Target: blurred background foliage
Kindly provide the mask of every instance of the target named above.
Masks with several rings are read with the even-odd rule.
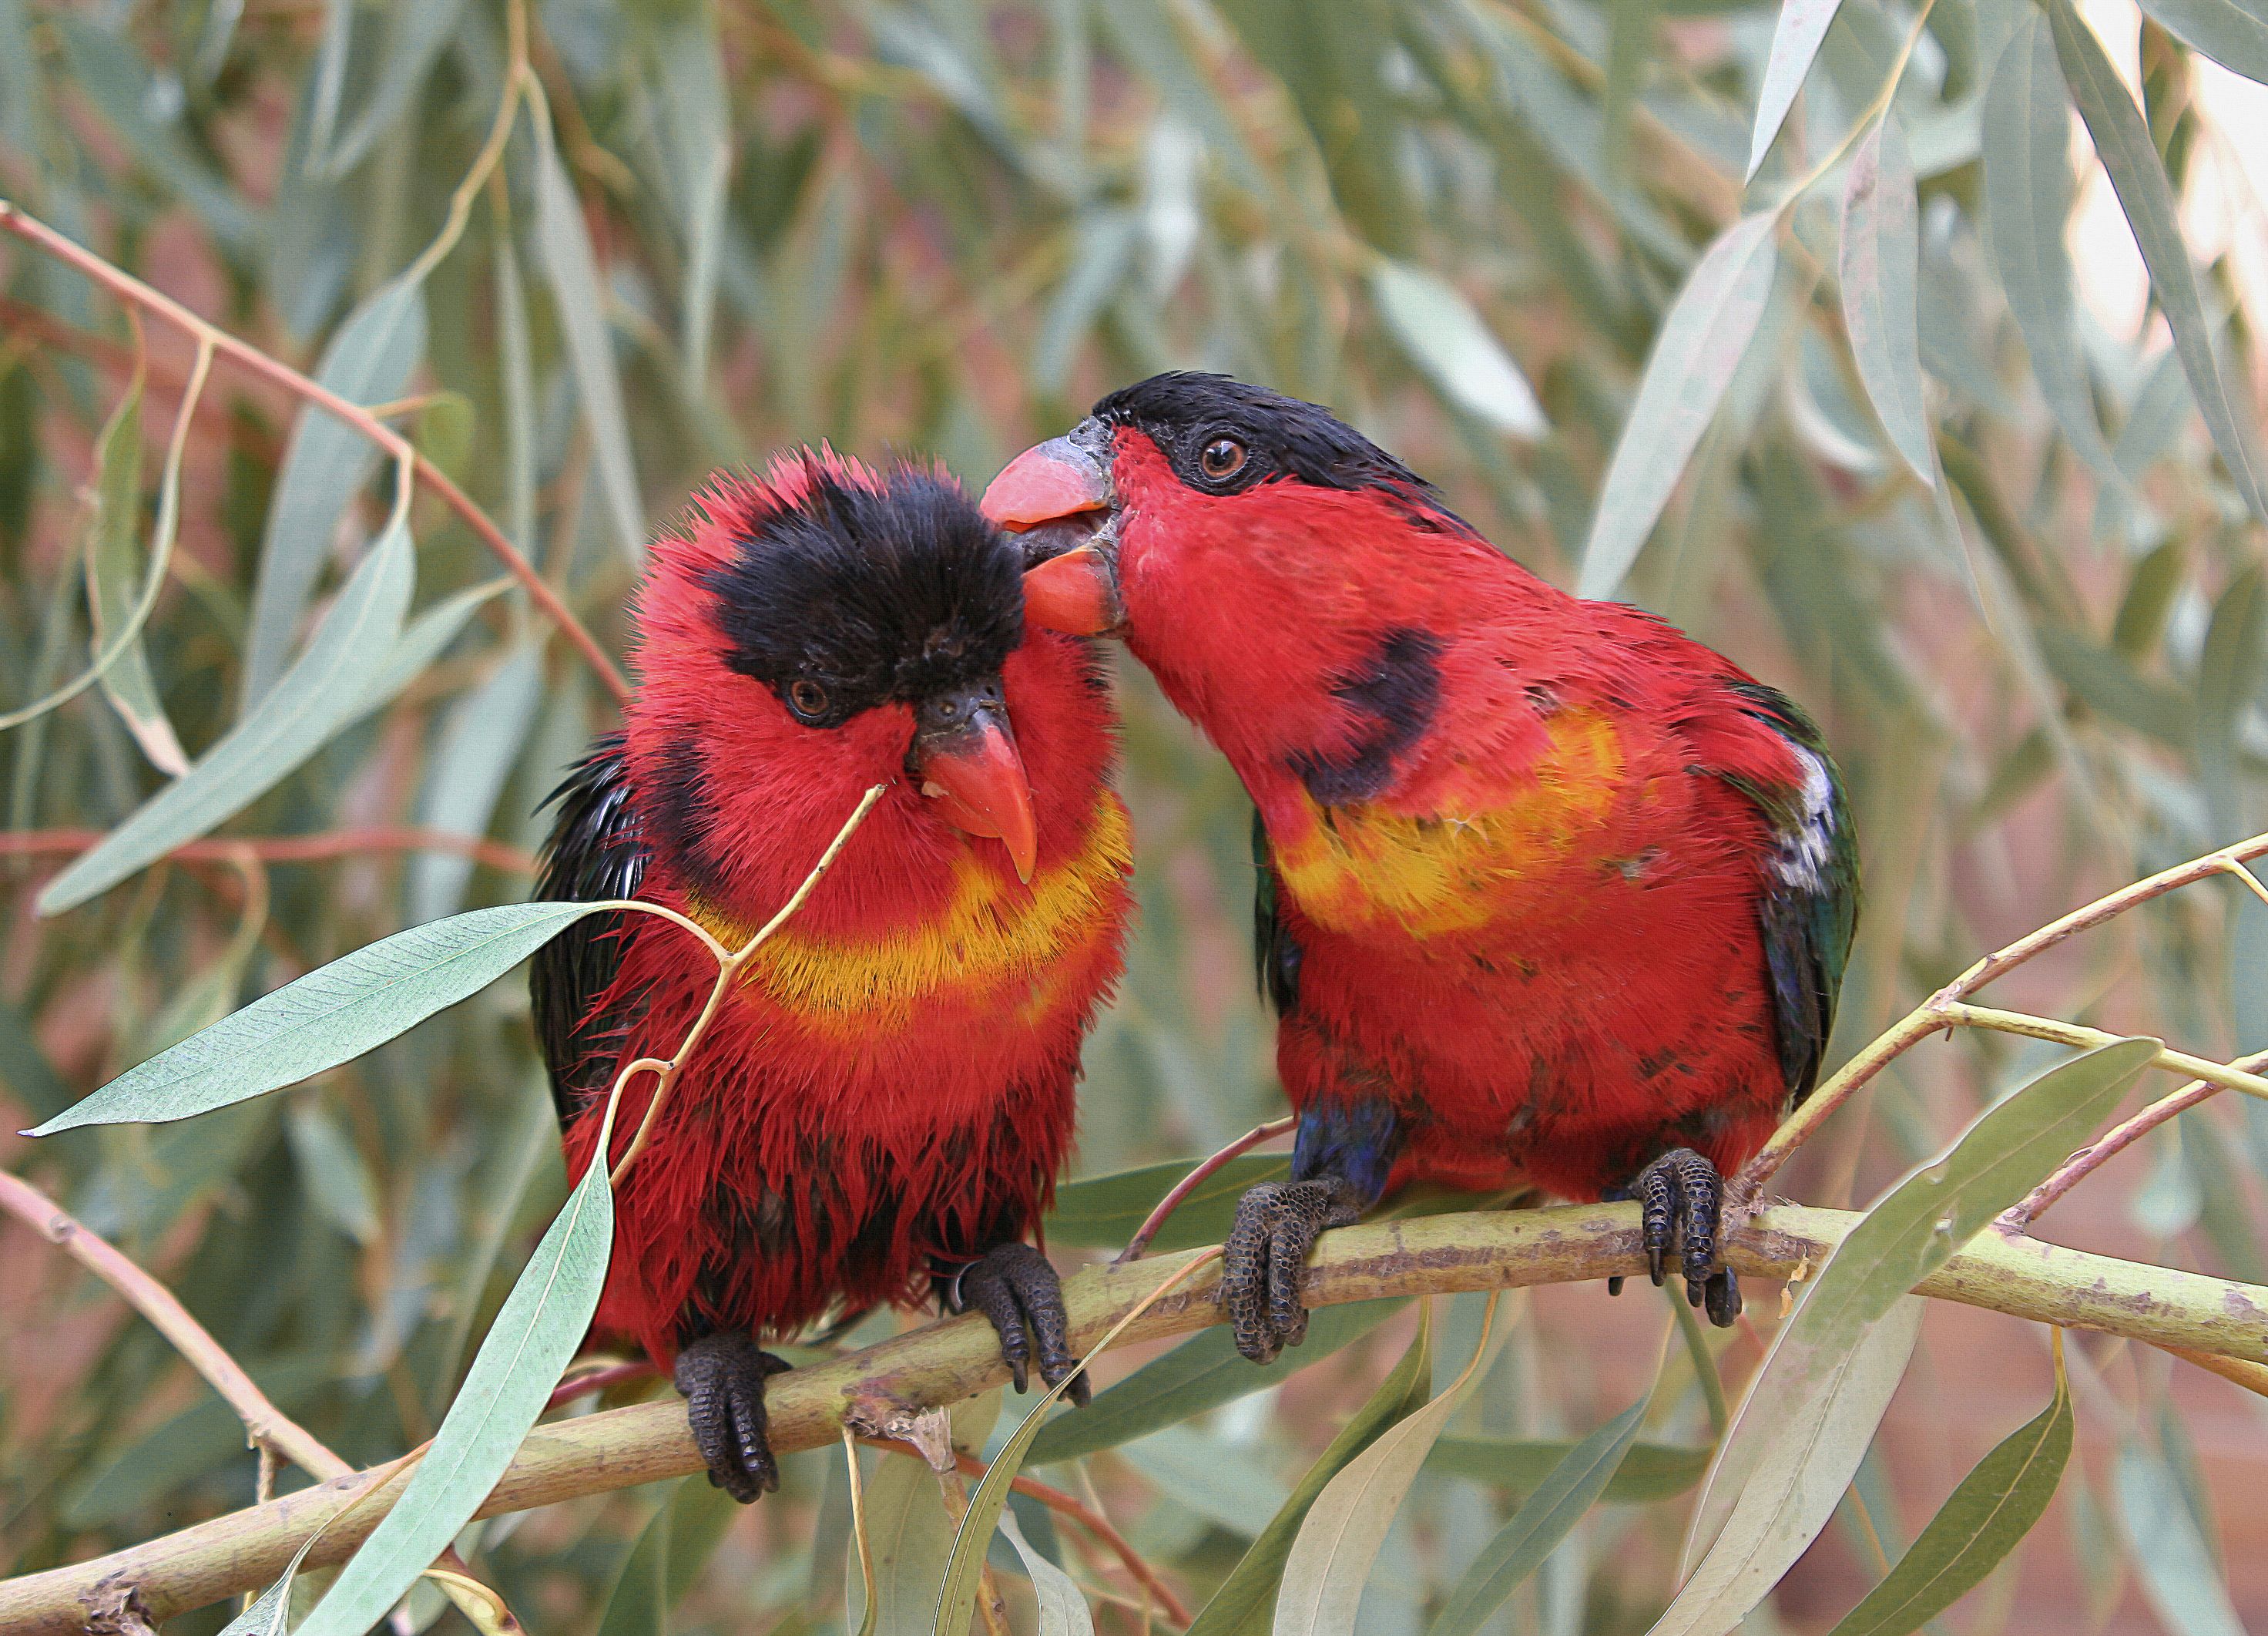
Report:
[[[799,440],[935,452],[973,486],[1111,387],[1169,366],[1214,367],[1335,405],[1537,572],[1654,607],[1807,703],[1850,771],[1870,884],[1837,1056],[1990,947],[2129,878],[2259,828],[2268,751],[2257,493],[2245,453],[2268,272],[2264,91],[2191,48],[2258,73],[2268,43],[2258,6],[2100,0],[2086,14],[2139,105],[2198,275],[2191,322],[2234,406],[2217,448],[2088,136],[2064,102],[2046,24],[2024,0],[1843,0],[1778,136],[1746,181],[1777,18],[1742,0],[876,0],[846,5],[542,0],[531,31],[549,116],[522,114],[459,240],[423,261],[504,93],[505,18],[492,0],[0,1],[0,188],[27,210],[401,427],[496,520],[615,652],[643,538],[706,471]],[[154,866],[57,919],[33,916],[37,888],[269,689],[391,504],[375,453],[224,362],[184,441],[178,547],[146,633],[109,682],[0,739],[0,1082],[12,1128],[291,976],[409,923],[525,893],[536,802],[613,708],[600,679],[517,590],[447,602],[498,572],[478,537],[426,494],[412,508],[419,606],[464,618],[394,694],[348,719],[221,834],[349,837],[313,860],[209,851]],[[517,979],[318,1084],[188,1124],[0,1141],[0,1155],[159,1272],[286,1409],[360,1464],[426,1436],[564,1179]],[[2101,1338],[2075,1348],[2080,1449],[2043,1526],[1949,1621],[1964,1631],[2222,1630],[2232,1609],[2268,1618],[2261,1404]],[[1228,770],[1123,666],[1142,915],[1127,983],[1087,1050],[1082,1174],[1204,1153],[1280,1109],[1248,958],[1247,805]],[[99,446],[137,346],[121,307],[83,276],[11,243],[0,278],[0,709],[74,675],[140,570],[190,347],[152,321],[141,421]],[[254,1477],[237,1423],[149,1330],[25,1229],[0,1232],[0,1566],[73,1560],[247,1501]],[[474,1556],[535,1630],[709,1630],[843,1628],[847,1517],[839,1452],[794,1455],[781,1495],[733,1514],[699,1485],[590,1500],[488,1528]],[[1279,1387],[1047,1476],[1100,1502],[1167,1573],[1200,1598],[1408,1343],[1406,1310]],[[1979,1455],[2047,1399],[2047,1352],[2011,1319],[1939,1311],[1851,1500],[1755,1628],[1826,1629]],[[2257,990],[2268,919],[2233,885],[2173,899],[2024,972],[2007,1001],[2219,1054],[2268,1044]],[[2261,1280],[2264,1110],[2213,1103],[2156,1134],[2054,1218],[2066,1242]],[[1662,1317],[1652,1294],[1539,1291],[1458,1428],[1474,1436],[1577,1437],[1643,1393]],[[1923,1050],[1834,1124],[1780,1183],[1808,1203],[1860,1203],[2052,1052],[1974,1039]],[[1594,1511],[1489,1628],[1636,1632],[1666,1602],[1685,1503],[1668,1481]],[[1389,1536],[1360,1628],[1418,1632],[1519,1493],[1436,1458]],[[1848,152],[1894,68],[1897,138],[1867,145],[1889,207],[1845,201]],[[1708,1394],[1675,1360],[1645,1438],[1705,1446]],[[1747,212],[1779,211],[1712,258],[1711,307],[1663,325],[1707,247]],[[402,827],[489,838],[481,856],[392,845]],[[1478,1310],[1452,1304],[1442,1369],[1469,1355]],[[1710,1338],[1736,1386],[1758,1338]],[[1897,204],[1913,206],[1918,277],[1896,258]]]

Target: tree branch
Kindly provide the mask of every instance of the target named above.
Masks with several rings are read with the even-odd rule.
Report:
[[[0,1582],[0,1628],[16,1636],[62,1636],[82,1629],[91,1609],[130,1589],[159,1618],[272,1582],[302,1540],[372,1488],[387,1489],[327,1533],[309,1558],[309,1566],[340,1561],[378,1524],[407,1475],[364,1473],[317,1485],[89,1562]],[[2268,1288],[2074,1251],[1989,1229],[1919,1286],[1919,1293],[2037,1321],[2096,1330],[2212,1356],[2268,1364]],[[1636,1205],[1619,1203],[1366,1223],[1324,1235],[1306,1278],[1307,1301],[1322,1306],[1384,1297],[1581,1281],[1643,1271]],[[965,1315],[777,1379],[768,1392],[771,1442],[781,1453],[835,1443],[845,1410],[952,1404],[1006,1380],[995,1338],[982,1315]],[[492,1515],[687,1474],[702,1468],[680,1403],[668,1399],[538,1426],[481,1511]],[[1859,1214],[1780,1205],[1763,1211],[1730,1238],[1730,1264],[1749,1277],[1780,1278],[1822,1264]],[[1064,1281],[1074,1346],[1087,1348],[1157,1286],[1160,1275],[1197,1251],[1153,1257],[1123,1267],[1089,1267]],[[1220,1323],[1217,1271],[1206,1270],[1145,1313],[1121,1338],[1127,1345]]]

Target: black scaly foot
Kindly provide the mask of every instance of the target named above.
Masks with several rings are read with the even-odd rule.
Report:
[[[698,1339],[681,1350],[674,1367],[674,1386],[686,1399],[693,1437],[708,1467],[710,1481],[744,1505],[778,1487],[778,1470],[768,1441],[764,1392],[767,1377],[792,1367],[784,1360],[760,1350],[753,1336],[744,1332],[719,1332]]]
[[[1300,1284],[1307,1258],[1322,1232],[1357,1221],[1366,1205],[1352,1185],[1341,1178],[1327,1176],[1301,1182],[1260,1183],[1246,1192],[1238,1205],[1233,1227],[1225,1247],[1220,1295],[1240,1353],[1257,1364],[1272,1361],[1285,1346],[1300,1345],[1307,1330],[1308,1315],[1301,1299]]]
[[[1611,1197],[1637,1199],[1642,1209],[1641,1242],[1647,1256],[1650,1277],[1657,1287],[1664,1282],[1668,1255],[1677,1252],[1690,1305],[1705,1308],[1712,1324],[1730,1327],[1742,1308],[1736,1276],[1716,1260],[1724,1186],[1712,1161],[1692,1150],[1680,1147],[1660,1156],[1646,1166],[1627,1190],[1618,1190]],[[1609,1293],[1619,1293],[1624,1280],[1618,1276],[1609,1280]]]
[[[998,1333],[1003,1357],[1011,1367],[1016,1391],[1025,1392],[1035,1343],[1040,1374],[1049,1388],[1059,1383],[1079,1363],[1069,1349],[1067,1317],[1057,1272],[1037,1249],[1019,1241],[999,1244],[962,1271],[958,1280],[958,1298],[948,1302],[954,1311],[974,1309],[984,1312]],[[1091,1399],[1091,1386],[1084,1374],[1079,1374],[1064,1395],[1082,1407]]]

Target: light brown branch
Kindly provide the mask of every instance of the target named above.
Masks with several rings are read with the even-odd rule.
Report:
[[[603,648],[488,514],[417,451],[407,436],[281,361],[219,328],[5,200],[0,198],[0,227],[74,268],[118,297],[161,315],[257,376],[341,419],[397,460],[412,463],[417,478],[447,505],[500,561],[536,606],[562,630],[622,704],[630,696],[629,682]]]
[[[406,1478],[364,1474],[341,1478],[92,1561],[0,1583],[0,1629],[17,1636],[77,1632],[98,1599],[130,1586],[161,1618],[270,1581],[302,1541],[350,1501],[381,1489],[324,1537],[308,1559],[314,1566],[342,1559],[376,1525]],[[1374,1222],[1325,1234],[1306,1276],[1305,1296],[1314,1306],[1412,1294],[1575,1282],[1641,1271],[1637,1205],[1618,1203]],[[1919,1286],[1919,1293],[2045,1323],[2096,1330],[2208,1354],[2268,1364],[2268,1289],[2064,1249],[1987,1230]],[[781,1453],[835,1443],[849,1404],[895,1400],[912,1409],[955,1402],[1006,1381],[995,1336],[981,1315],[967,1315],[776,1379],[767,1393],[772,1442]],[[502,1514],[694,1472],[702,1467],[680,1403],[660,1400],[536,1427],[481,1511]],[[1859,1216],[1853,1212],[1776,1205],[1734,1231],[1727,1245],[1731,1265],[1751,1278],[1785,1278],[1802,1264],[1818,1267]],[[1164,1255],[1126,1268],[1090,1267],[1064,1280],[1073,1348],[1084,1352],[1150,1293],[1177,1257]],[[1120,1339],[1126,1345],[1219,1323],[1217,1269],[1208,1269],[1143,1315]]]

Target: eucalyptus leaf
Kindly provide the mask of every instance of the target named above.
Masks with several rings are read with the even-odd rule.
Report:
[[[2268,14],[2264,14],[2258,0],[2144,0],[2142,9],[2149,18],[2191,48],[2235,73],[2256,81],[2268,83]]]
[[[141,505],[143,380],[138,371],[96,440],[94,502],[86,535],[85,562],[93,647],[98,656],[107,652],[131,623],[144,578],[137,544]],[[119,652],[99,679],[103,692],[152,765],[173,777],[186,773],[189,763],[161,703],[141,637],[135,635]]]
[[[1936,462],[1920,364],[1918,305],[1918,229],[1915,175],[1895,117],[1887,114],[1861,144],[1847,171],[1841,225],[1839,282],[1847,332],[1862,384],[1896,451],[1920,482],[1935,487]]]
[[[1768,154],[1839,9],[1840,0],[1783,0],[1769,50],[1747,161],[1746,180],[1753,180]]]
[[[1002,1510],[998,1527],[1025,1566],[1032,1582],[1039,1612],[1038,1636],[1092,1636],[1094,1627],[1092,1614],[1078,1588],[1068,1573],[1027,1542],[1011,1509]]]
[[[2166,1629],[2189,1636],[2242,1636],[2244,1629],[2233,1607],[2224,1579],[2198,1526],[2177,1476],[2161,1455],[2131,1436],[2119,1448],[2113,1478],[2118,1522],[2146,1595]]]
[[[1528,381],[1477,312],[1454,285],[1422,267],[1382,257],[1373,263],[1370,282],[1372,296],[1390,330],[1416,365],[1453,404],[1513,436],[1532,440],[1546,435],[1549,428]]]
[[[1126,1244],[1158,1203],[1202,1161],[1193,1159],[1171,1161],[1070,1182],[1059,1186],[1044,1227],[1049,1243],[1071,1248],[1116,1248]],[[1232,1224],[1236,1204],[1252,1185],[1289,1176],[1289,1154],[1241,1154],[1227,1161],[1189,1192],[1149,1246],[1160,1253],[1223,1242]]]
[[[575,920],[606,909],[592,903],[534,903],[480,910],[395,933],[296,980],[116,1078],[28,1134],[44,1136],[88,1124],[169,1122],[211,1111],[284,1087],[349,1061],[479,991]]]
[[[320,168],[332,176],[341,175],[353,167],[409,111],[439,57],[461,26],[467,0],[395,0],[383,10],[385,34],[376,80],[366,99],[330,151],[317,160]]]
[[[543,671],[541,646],[530,640],[513,648],[479,686],[467,692],[447,713],[416,812],[421,827],[476,838],[487,833],[498,800],[541,699]],[[418,853],[409,865],[408,918],[423,923],[453,913],[461,906],[475,860],[464,853],[431,851]]]
[[[51,916],[96,896],[180,844],[210,832],[291,774],[359,714],[372,678],[395,644],[412,592],[416,562],[407,528],[397,523],[381,534],[313,633],[304,652],[274,689],[229,733],[201,755],[187,775],[159,792],[47,886],[37,901],[39,913]]]
[[[1531,1493],[1576,1448],[1576,1442],[1560,1440],[1523,1440],[1450,1434],[1440,1438],[1427,1459],[1428,1469],[1496,1486],[1523,1496]],[[1670,1497],[1692,1488],[1705,1474],[1712,1453],[1709,1448],[1633,1441],[1609,1478],[1601,1498],[1608,1503],[1634,1503]]]
[[[1742,217],[1714,241],[1696,265],[1661,325],[1615,447],[1583,553],[1577,593],[1592,599],[1611,596],[1638,555],[1731,381],[1761,321],[1777,270],[1776,214],[1766,212]]]

